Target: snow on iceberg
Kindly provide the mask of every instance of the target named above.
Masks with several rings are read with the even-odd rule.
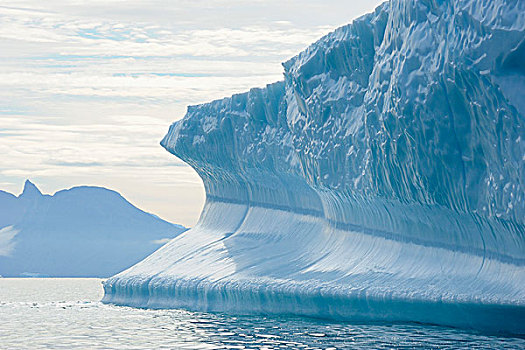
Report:
[[[285,313],[348,320],[413,321],[494,331],[525,334],[525,104],[525,1],[469,0],[444,1],[390,0],[370,13],[331,33],[285,63],[284,81],[203,105],[189,107],[184,119],[172,125],[161,145],[193,167],[204,181],[207,199],[198,225],[175,239],[138,264],[106,281],[104,302],[144,307],[180,307],[198,310],[249,313]]]

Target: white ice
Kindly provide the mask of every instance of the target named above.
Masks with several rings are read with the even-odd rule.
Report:
[[[189,107],[186,118],[172,125],[161,145],[196,169],[203,181],[208,196],[199,224],[138,264],[106,281],[105,302],[146,307],[179,307],[212,311],[281,313],[354,320],[412,321],[525,334],[525,151],[523,99],[525,68],[525,1],[481,0],[434,1],[392,0],[354,22],[331,33],[285,63],[284,81],[207,104]]]

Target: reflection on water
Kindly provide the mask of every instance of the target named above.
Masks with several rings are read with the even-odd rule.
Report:
[[[472,349],[503,348],[513,349],[525,347],[525,340],[517,338],[507,338],[476,334],[448,328],[414,325],[354,324],[289,317],[239,316],[173,310],[149,310],[105,305],[99,302],[102,296],[101,279],[0,279],[0,348],[5,349],[33,348],[148,349],[164,348],[169,349],[383,349],[400,348],[407,349],[422,348],[456,349],[460,347]]]

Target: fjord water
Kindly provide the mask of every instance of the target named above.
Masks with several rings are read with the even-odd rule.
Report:
[[[104,349],[271,349],[380,349],[400,348],[407,349],[506,348],[510,349],[525,348],[525,339],[509,338],[466,332],[458,329],[412,324],[356,324],[292,317],[235,316],[226,314],[194,312],[182,310],[162,310],[140,309],[101,304],[103,292],[100,279],[0,279],[0,349],[40,348],[69,349],[77,348]]]

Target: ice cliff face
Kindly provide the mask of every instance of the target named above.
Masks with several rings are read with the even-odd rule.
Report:
[[[161,145],[196,169],[204,183],[208,198],[198,226],[172,242],[168,246],[106,284],[106,301],[154,306],[180,306],[213,310],[284,312],[351,319],[409,320],[524,333],[525,315],[525,95],[525,2],[520,0],[460,0],[454,1],[392,0],[320,40],[284,64],[284,81],[203,105],[189,107],[186,118],[172,125]],[[148,292],[130,295],[129,290],[139,287]]]

